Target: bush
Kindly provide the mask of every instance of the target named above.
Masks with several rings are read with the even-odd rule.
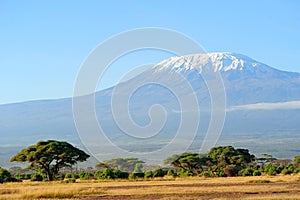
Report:
[[[63,181],[65,183],[76,183],[76,179],[74,178],[69,178]]]
[[[20,172],[16,172],[14,175],[15,178],[19,180],[22,180],[22,176]]]
[[[212,177],[213,175],[212,171],[204,171],[202,172],[201,172],[200,176],[208,177]]]
[[[78,174],[74,172],[73,173],[69,172],[67,172],[64,176],[64,178],[68,179],[73,178],[75,179],[80,178]]]
[[[65,176],[65,178],[69,178],[67,179],[72,178],[73,178],[73,177],[72,173],[66,173]]]
[[[152,178],[153,176],[153,172],[151,171],[146,171],[144,177],[147,178]]]
[[[2,182],[7,182],[11,177],[11,175],[9,171],[5,169],[1,168],[0,169],[0,176],[2,180]]]
[[[238,172],[239,177],[240,176],[253,176],[254,170],[250,168],[246,168],[241,170]]]
[[[104,169],[102,172],[102,178],[107,179],[114,179],[115,178],[115,174],[114,174],[113,170],[109,169]]]
[[[286,168],[282,170],[281,173],[284,175],[290,174],[287,168]]]
[[[295,169],[293,164],[290,164],[287,169],[289,174],[293,173]]]
[[[293,173],[300,173],[300,168],[295,168],[297,169],[294,169]]]
[[[120,170],[113,170],[113,173],[115,178],[126,179],[128,178],[129,174],[128,172],[124,172]]]
[[[91,179],[89,178],[93,176],[93,174],[92,173],[85,171],[81,171],[82,172],[78,172],[80,173],[78,174],[80,179],[82,180],[86,180]]]
[[[280,174],[282,171],[283,170],[286,168],[285,166],[281,164],[282,165],[278,166],[276,170],[277,174]]]
[[[218,173],[217,171],[215,175],[218,177],[227,177],[227,174],[223,171],[219,171]]]
[[[293,165],[291,164],[289,165],[280,172],[284,175],[291,174],[295,171],[293,170],[295,170]]]
[[[16,172],[18,173],[14,174],[14,178],[15,178],[19,180],[27,180],[31,179],[31,174],[27,173],[22,173]]]
[[[173,169],[169,169],[167,172],[168,177],[169,176],[171,176],[175,177],[177,175],[174,171]]]
[[[31,181],[43,181],[43,176],[41,174],[37,173],[33,173],[32,175],[31,173]]]
[[[115,178],[115,174],[113,170],[106,168],[108,169],[105,169],[101,171],[96,171],[94,175],[94,177],[96,177],[98,179],[111,179]]]
[[[72,173],[72,178],[78,179],[79,178],[80,178],[78,173]]]
[[[273,176],[277,174],[278,174],[278,170],[277,167],[271,164],[267,164],[266,166],[265,164],[264,171],[265,172],[269,175]]]
[[[101,175],[102,177],[102,171],[98,171],[100,170],[97,171],[94,173],[94,177],[98,179],[102,179]]]
[[[193,176],[193,173],[189,171],[183,170],[185,169],[180,169],[178,172],[178,176],[180,177],[184,177]]]
[[[7,182],[18,182],[18,180],[12,176],[10,172],[8,170],[1,168],[0,169],[0,183]]]
[[[20,181],[25,179],[25,175],[27,174],[22,174],[19,172],[18,172],[14,174],[14,178],[18,180],[20,180]],[[29,178],[26,179],[30,179],[30,175]]]
[[[143,178],[144,178],[145,174],[142,172],[138,173],[131,173],[129,176],[130,179]]]
[[[153,171],[153,177],[164,177],[167,173],[167,171],[160,168],[156,169]]]
[[[253,172],[253,176],[261,176],[261,171],[259,170],[254,170]]]

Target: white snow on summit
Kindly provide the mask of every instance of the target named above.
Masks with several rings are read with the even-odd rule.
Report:
[[[182,72],[191,70],[196,69],[201,73],[203,69],[203,67],[208,66],[212,66],[214,71],[224,72],[232,70],[240,70],[240,71],[244,70],[253,71],[259,67],[262,71],[267,66],[254,60],[244,55],[226,52],[216,52],[218,53],[197,54],[182,56],[175,56],[163,61],[152,68],[156,71],[174,70],[177,72]]]

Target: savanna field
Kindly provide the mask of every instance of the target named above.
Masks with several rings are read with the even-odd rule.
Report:
[[[198,177],[177,178],[165,177],[160,179],[136,180],[114,180],[110,181],[82,180],[78,180],[74,183],[67,183],[67,181],[39,182],[24,181],[19,183],[5,183],[0,185],[0,199],[69,199],[157,199],[300,199],[300,174],[294,175],[286,175],[250,177],[216,177],[212,178]]]
[[[90,167],[80,171],[75,170],[71,166],[80,161],[84,161],[90,156],[66,142],[48,140],[39,142],[22,150],[10,159],[12,161],[32,163],[26,168],[12,167],[8,169],[0,168],[0,200],[13,199],[300,199],[300,156],[295,156],[294,161],[290,159],[277,159],[267,154],[257,157],[249,153],[249,149],[236,149],[231,146],[224,146],[214,147],[204,154],[185,152],[179,155],[175,154],[165,159],[164,164],[167,167],[151,166],[136,158],[118,158],[104,161],[97,164],[94,168]]]

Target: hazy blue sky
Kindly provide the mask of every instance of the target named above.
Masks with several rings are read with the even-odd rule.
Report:
[[[245,1],[238,0],[234,1],[174,1],[141,1],[28,1],[0,0],[0,65],[1,69],[0,78],[0,89],[1,93],[0,104],[37,99],[68,97],[72,95],[74,82],[81,64],[92,49],[111,36],[130,29],[148,27],[161,27],[176,30],[194,39],[208,51],[227,51],[241,53],[274,67],[284,70],[300,72],[300,11],[300,1],[253,0]],[[117,66],[114,72],[107,76],[102,87],[110,86],[119,78],[120,74]],[[153,62],[170,56],[166,54],[157,55],[150,50],[142,62]],[[129,56],[122,67],[136,63],[130,60],[136,58]]]

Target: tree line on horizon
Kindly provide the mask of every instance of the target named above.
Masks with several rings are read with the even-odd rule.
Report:
[[[185,153],[171,155],[164,160],[164,167],[159,166],[154,168],[148,167],[145,163],[137,158],[117,158],[104,161],[97,164],[94,169],[84,170],[77,172],[72,171],[72,166],[79,162],[84,162],[90,157],[88,154],[66,142],[62,141],[49,140],[47,141],[40,141],[35,144],[23,149],[11,158],[10,162],[24,162],[30,165],[25,169],[18,167],[13,167],[9,170],[0,167],[0,183],[19,181],[29,179],[33,181],[43,181],[62,180],[68,182],[76,182],[76,178],[85,180],[90,179],[146,179],[165,176],[174,177],[200,176],[209,177],[246,176],[259,176],[264,174],[271,175],[300,173],[300,155],[295,157],[293,162],[289,159],[277,159],[265,153],[261,157],[257,157],[250,153],[248,149],[235,148],[231,146],[220,146],[212,148],[206,153],[183,152]]]

